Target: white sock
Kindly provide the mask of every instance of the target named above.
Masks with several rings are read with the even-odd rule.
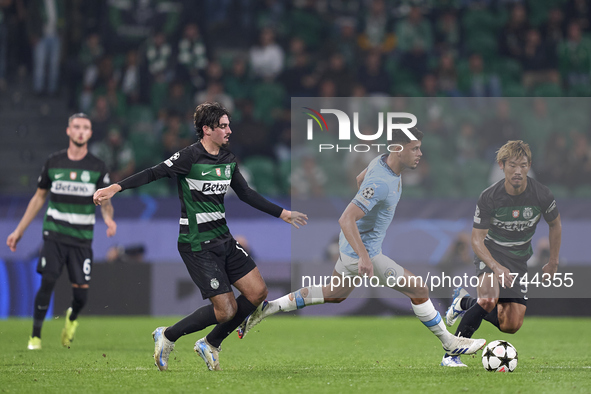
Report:
[[[307,306],[321,304],[325,303],[322,291],[322,287],[314,287],[306,287],[272,301],[269,302],[269,306],[265,310],[265,316],[276,313],[280,311],[284,312],[288,312],[303,308]]]
[[[427,302],[417,305],[411,303],[414,313],[425,326],[436,335],[444,345],[453,339],[453,335],[448,332],[442,319],[440,313],[436,311],[430,299]]]

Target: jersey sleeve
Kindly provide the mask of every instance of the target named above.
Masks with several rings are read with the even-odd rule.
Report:
[[[103,188],[108,187],[111,183],[110,179],[110,175],[107,168],[105,163],[103,163],[102,166],[100,175],[97,184],[97,188]]]
[[[163,161],[164,169],[169,175],[168,176],[170,177],[178,175],[184,175],[188,174],[191,170],[192,166],[196,161],[194,157],[195,153],[192,148],[192,146],[189,146],[179,151],[174,154],[168,159]]]
[[[388,185],[384,182],[372,180],[367,180],[367,174],[357,193],[351,202],[356,205],[366,214],[379,202],[387,198],[389,191]]]
[[[272,203],[251,188],[241,174],[237,163],[235,169],[232,175],[232,179],[230,185],[240,199],[242,201],[261,211],[266,213],[275,217],[279,217],[284,209]]]
[[[50,189],[51,187],[51,180],[49,176],[49,158],[45,163],[42,168],[41,173],[38,178],[38,185],[37,183],[38,188],[43,189]]]
[[[493,208],[492,202],[488,194],[482,193],[478,200],[474,216],[473,224],[473,228],[482,229],[488,229],[490,226],[490,224]]]
[[[181,175],[185,175],[189,173],[194,162],[193,153],[188,147],[176,153],[168,159],[157,165],[146,169],[127,178],[117,183],[121,186],[121,191],[142,186],[164,177],[172,178],[174,176]]]
[[[550,222],[554,220],[558,217],[559,213],[557,206],[556,201],[552,193],[549,188],[545,187],[541,197],[541,205],[543,212],[543,216],[546,222]]]

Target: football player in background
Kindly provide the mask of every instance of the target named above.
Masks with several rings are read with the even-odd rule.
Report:
[[[462,315],[462,319],[455,334],[470,338],[479,327],[483,319],[489,321],[501,331],[507,333],[515,333],[522,327],[527,305],[527,285],[521,281],[527,273],[527,262],[533,253],[531,240],[542,216],[549,226],[549,240],[550,250],[548,263],[543,266],[544,277],[551,279],[558,268],[561,239],[561,222],[555,199],[550,189],[527,175],[532,163],[532,155],[528,144],[520,140],[506,142],[497,152],[497,162],[506,177],[482,192],[477,203],[474,219],[471,241],[475,256],[474,262],[479,280],[476,298],[472,298],[464,288],[455,289],[453,303],[446,313],[446,323],[451,326]],[[466,367],[458,355],[446,353],[441,362],[441,366]]]
[[[86,114],[78,113],[70,116],[66,132],[69,138],[69,147],[49,156],[38,179],[38,187],[17,227],[7,238],[7,244],[13,253],[25,231],[43,206],[49,195],[48,209],[43,222],[43,244],[37,270],[42,276],[41,285],[35,297],[33,329],[28,342],[28,350],[41,350],[41,331],[55,285],[65,264],[67,269],[73,292],[72,306],[66,312],[65,326],[61,336],[62,345],[68,347],[73,339],[78,325],[77,317],[87,301],[93,259],[92,244],[96,208],[93,203],[92,197],[96,189],[109,185],[110,181],[105,163],[88,152],[88,141],[92,135],[91,121]],[[106,199],[101,207],[102,216],[107,228],[107,237],[115,235],[117,226],[113,218],[114,210],[110,200]]]

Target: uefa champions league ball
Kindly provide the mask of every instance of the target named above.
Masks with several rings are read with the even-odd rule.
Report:
[[[482,362],[485,369],[492,372],[513,372],[518,364],[518,357],[516,349],[508,342],[503,340],[495,340],[490,343],[483,349],[482,356]]]

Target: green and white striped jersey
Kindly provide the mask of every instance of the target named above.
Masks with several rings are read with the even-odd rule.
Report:
[[[75,246],[90,247],[92,242],[96,208],[92,199],[95,190],[108,186],[110,182],[106,166],[100,159],[89,153],[81,160],[73,161],[68,158],[67,150],[63,150],[49,156],[38,180],[38,188],[50,190],[48,207],[43,224],[43,235],[45,239]]]
[[[165,176],[177,178],[178,191],[181,204],[180,228],[178,240],[178,247],[180,252],[195,252],[208,249],[230,239],[231,235],[226,222],[224,200],[225,194],[231,186],[241,200],[260,210],[276,217],[280,216],[282,208],[268,201],[250,188],[240,173],[235,155],[223,147],[216,156],[208,153],[200,141],[181,150],[162,163],[118,183],[124,188],[133,187],[156,180]]]
[[[547,223],[553,221],[559,214],[554,197],[549,188],[527,176],[527,186],[524,192],[516,196],[510,195],[506,192],[503,179],[483,191],[478,201],[474,218],[473,227],[480,229],[489,229],[488,233],[485,239],[485,244],[489,250],[497,251],[513,259],[527,261],[533,253],[531,241],[542,215]]]

